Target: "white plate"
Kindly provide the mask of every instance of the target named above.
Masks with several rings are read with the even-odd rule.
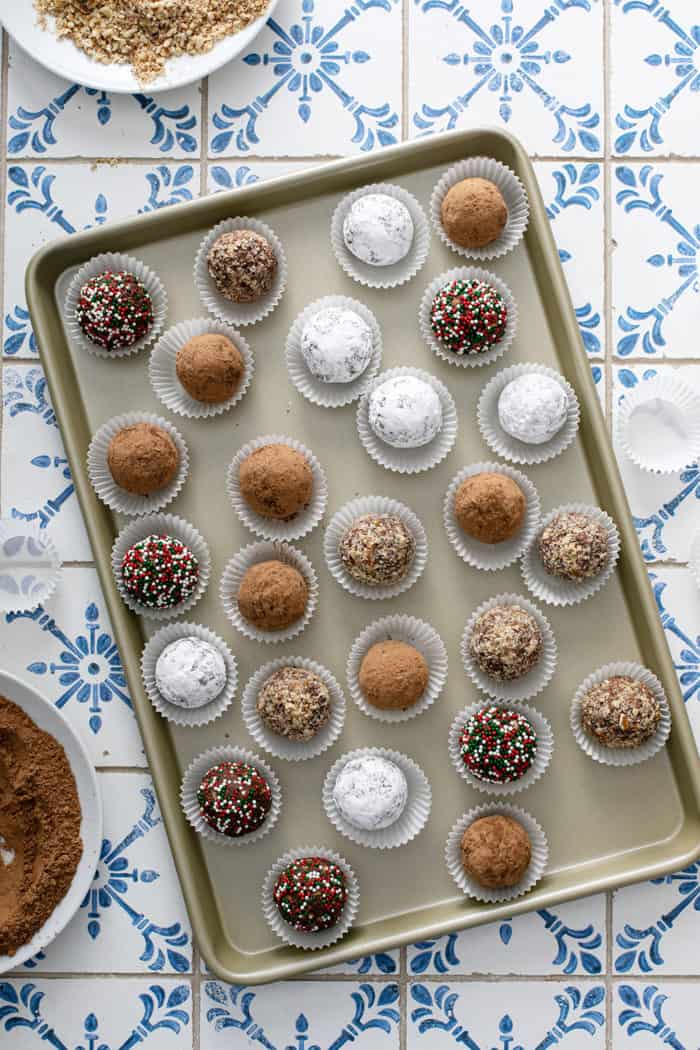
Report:
[[[278,4],[279,0],[271,0],[264,15],[236,34],[226,37],[208,52],[200,55],[185,55],[169,60],[166,64],[165,72],[154,80],[143,83],[138,80],[128,64],[103,64],[92,59],[67,39],[59,40],[51,29],[43,29],[38,25],[33,0],[0,0],[0,20],[9,34],[34,59],[53,72],[69,80],[89,87],[116,93],[153,93],[185,86],[206,76],[230,61],[250,45]]]
[[[79,908],[91,885],[99,857],[102,839],[102,810],[95,771],[84,747],[66,720],[53,705],[34,690],[13,676],[0,671],[0,695],[17,704],[40,728],[53,736],[63,747],[75,778],[82,811],[81,830],[83,853],[69,890],[34,937],[12,956],[0,955],[0,975],[17,967],[45,948],[64,928]]]

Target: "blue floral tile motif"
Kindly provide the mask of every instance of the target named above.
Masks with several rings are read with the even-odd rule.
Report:
[[[81,114],[84,133],[91,136],[101,128],[108,128],[113,118],[113,99],[107,92],[72,84],[53,97],[47,98],[44,105],[37,109],[20,105],[8,117],[7,152],[11,157],[30,154],[44,155],[58,145],[58,126],[62,117],[84,97],[93,101],[93,117],[90,125],[90,108],[83,108]],[[198,150],[197,116],[187,103],[174,108],[162,105],[158,98],[143,93],[129,96],[135,108],[148,117],[151,130],[149,145],[165,155],[171,155],[175,152],[194,153]]]
[[[668,1046],[675,1050],[691,1050],[677,1035],[664,1018],[664,1005],[669,998],[654,985],[645,986],[640,993],[634,986],[622,984],[618,986],[619,1007],[618,1026],[630,1036],[645,1033],[656,1036],[660,1045]]]
[[[633,99],[643,92],[650,102],[635,101],[625,102],[614,116],[615,129],[613,147],[616,154],[661,152],[669,147],[664,138],[664,128],[684,99],[691,108],[693,95],[700,90],[700,25],[684,22],[677,0],[663,3],[658,0],[614,0],[616,17],[615,27],[621,38],[620,51],[626,42],[635,39],[644,46],[634,66],[624,67],[626,93],[634,92]],[[688,15],[698,15],[692,5],[688,5]],[[648,50],[651,41],[655,50]],[[633,69],[637,76],[629,76]]]
[[[674,662],[684,701],[687,702],[700,697],[700,634],[693,635],[678,624],[676,617],[664,607],[664,592],[667,586],[667,581],[661,580],[655,574],[650,574],[655,599],[661,622],[665,630],[676,642],[680,643],[680,648]]]
[[[600,163],[592,162],[583,165],[570,162],[546,172],[551,177],[546,180],[540,175],[547,217],[550,219],[566,277],[576,286],[571,289],[575,304],[577,294],[590,295],[593,289],[603,289],[602,261],[602,206],[601,201],[602,169]],[[604,327],[601,315],[602,303],[595,306],[588,300],[574,306],[584,346],[590,356],[600,356],[603,351],[601,340]],[[597,216],[600,223],[598,252],[591,252],[592,228]],[[579,233],[579,226],[585,230],[585,246],[572,243],[573,233]],[[581,284],[586,288],[584,293],[577,291]],[[553,193],[548,192],[553,182]],[[578,224],[573,226],[574,216]],[[565,220],[573,220],[567,225]]]
[[[439,1045],[463,1046],[470,1050],[524,1050],[532,1045],[529,1040],[521,1044],[516,1025],[510,1013],[503,1013],[497,1023],[497,1032],[489,1035],[487,1043],[481,1041],[459,1019],[455,1011],[460,1001],[460,994],[447,985],[411,984],[410,989],[411,1006],[410,1019],[419,1037],[438,1032],[444,1035]],[[599,985],[585,989],[569,986],[553,996],[554,1021],[548,1021],[538,1013],[538,1022],[542,1020],[543,1030],[532,1050],[544,1050],[564,1042],[573,1033],[595,1036],[603,1027],[605,1022],[604,1006],[605,988]],[[474,1020],[483,1031],[483,1021],[479,1011],[474,1011]]]
[[[209,146],[211,155],[255,151],[261,141],[258,125],[261,117],[278,104],[285,92],[294,99],[295,115],[299,131],[312,125],[315,112],[322,99],[331,96],[336,106],[351,116],[354,125],[350,140],[353,146],[364,152],[396,142],[401,119],[390,101],[361,97],[345,83],[347,71],[357,68],[371,67],[377,56],[369,50],[344,46],[344,38],[349,28],[357,25],[361,31],[368,11],[390,13],[398,7],[398,0],[355,0],[340,8],[338,16],[316,0],[301,0],[298,20],[288,24],[275,17],[268,20],[267,48],[249,52],[243,58],[243,64],[263,75],[264,88],[242,106],[223,101],[211,116],[213,131]],[[371,79],[369,75],[362,78],[365,90]],[[317,152],[327,152],[319,140]],[[377,87],[381,92],[381,78],[377,78]]]
[[[214,191],[238,189],[245,186],[252,185],[260,181],[258,175],[253,172],[248,165],[238,165],[233,171],[222,165],[210,165],[209,170],[209,175]]]
[[[167,985],[152,984],[138,996],[140,1003],[140,1016],[131,1031],[123,1031],[118,1040],[110,1045],[101,1034],[102,1026],[99,1015],[94,1012],[85,1013],[82,1022],[83,1035],[80,1042],[76,1044],[68,1034],[64,1036],[62,1022],[68,1019],[52,1016],[60,1010],[56,1002],[51,1003],[52,1011],[44,1014],[44,1000],[52,994],[30,982],[24,983],[1,981],[0,986],[0,1032],[12,1033],[9,1040],[16,1050],[43,1045],[59,1050],[133,1050],[136,1046],[148,1045],[154,1033],[178,1035],[190,1025],[189,1005],[190,989],[187,984]],[[159,1039],[158,1046],[169,1045]]]
[[[227,1046],[233,1044],[236,1032],[241,1033],[249,1045],[260,1045],[266,1050],[321,1050],[311,1022],[304,1012],[298,1012],[292,1021],[293,1011],[286,1011],[284,1022],[294,1026],[282,1042],[270,1034],[272,1022],[267,1027],[259,1018],[260,1011],[257,992],[240,986],[229,986],[217,981],[206,981],[202,988],[202,1021],[215,1033],[226,1033],[230,1038],[215,1045]],[[355,987],[346,1000],[350,1015],[346,1022],[336,1009],[326,1021],[332,1025],[337,1034],[328,1041],[325,1032],[322,1040],[323,1050],[339,1050],[353,1042],[368,1048],[383,1045],[378,1039],[395,1031],[399,1021],[399,986],[393,983],[373,984],[364,983]],[[308,986],[297,985],[297,1000],[302,988],[308,992]],[[208,1046],[205,1029],[202,1038],[204,1047]],[[309,1006],[313,1005],[309,993]]]
[[[5,620],[8,625],[23,620],[30,621],[58,642],[61,649],[57,661],[40,660],[31,662],[26,670],[39,677],[48,676],[56,677],[62,690],[54,704],[60,710],[73,701],[85,707],[89,730],[96,735],[102,732],[105,706],[116,700],[131,709],[131,704],[117,646],[111,635],[100,626],[98,607],[91,601],[85,609],[85,630],[72,639],[41,606],[31,612],[6,614]],[[41,639],[43,649],[46,643]]]
[[[674,886],[677,890],[679,899],[675,905],[667,910],[644,930],[626,923],[615,939],[619,951],[614,960],[615,973],[628,973],[632,971],[650,973],[665,964],[662,949],[664,936],[668,934],[680,920],[697,921],[697,914],[700,910],[700,864],[694,863],[682,871],[650,881],[653,886]]]
[[[581,99],[559,99],[550,86],[552,71],[572,61],[572,53],[562,48],[550,49],[542,38],[546,30],[561,18],[563,32],[568,15],[575,10],[589,14],[595,11],[595,4],[588,0],[544,0],[536,4],[515,0],[502,0],[487,5],[475,13],[475,5],[456,0],[413,0],[417,10],[427,16],[440,11],[449,17],[449,43],[460,50],[438,51],[442,64],[453,72],[456,92],[446,104],[423,102],[413,114],[412,121],[417,135],[455,128],[464,114],[469,115],[478,97],[490,93],[498,99],[497,117],[507,126],[511,124],[524,97],[531,96],[551,118],[550,138],[553,145],[565,152],[599,153],[601,117],[594,103]],[[439,32],[432,31],[426,19],[423,34],[434,39],[436,48],[443,49]],[[498,10],[495,21],[489,21]]]
[[[669,317],[683,299],[698,294],[698,251],[700,247],[700,223],[692,222],[692,217],[680,218],[664,198],[663,188],[664,174],[650,165],[646,164],[638,168],[619,166],[614,170],[618,188],[615,198],[617,204],[626,213],[646,212],[654,217],[662,228],[668,228],[675,241],[675,251],[654,253],[646,258],[647,265],[670,275],[674,288],[671,294],[661,296],[658,301],[649,306],[629,305],[618,316],[617,324],[621,333],[616,346],[616,353],[623,357],[634,354],[662,354],[668,344],[663,330]]]

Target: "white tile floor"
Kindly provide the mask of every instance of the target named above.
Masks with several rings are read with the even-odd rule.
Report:
[[[304,167],[319,157],[366,152],[404,138],[486,122],[510,128],[532,152],[594,376],[608,416],[625,391],[657,370],[676,367],[700,389],[699,205],[700,21],[697,0],[367,0],[281,0],[275,18],[243,58],[202,84],[164,96],[111,97],[59,81],[3,39],[1,153],[4,202],[1,216],[3,387],[0,511],[35,517],[52,528],[70,566],[50,609],[0,625],[0,663],[51,695],[86,741],[99,770],[106,804],[105,846],[92,891],[69,928],[44,954],[0,983],[0,1048],[36,1050],[43,1044],[63,1050],[205,1050],[257,1046],[273,1050],[338,1050],[355,1042],[363,1050],[465,1047],[469,1050],[603,1050],[697,1049],[700,1043],[697,997],[700,979],[700,866],[663,880],[379,956],[285,985],[255,989],[227,988],[203,974],[175,877],[103,603],[31,333],[23,291],[23,268],[35,247],[75,229]],[[700,735],[700,595],[686,567],[689,539],[700,526],[700,473],[695,465],[661,483],[621,466],[691,721]]]

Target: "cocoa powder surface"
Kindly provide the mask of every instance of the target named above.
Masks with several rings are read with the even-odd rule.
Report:
[[[49,734],[42,730],[13,702],[0,696],[0,955],[12,955],[41,928],[69,889],[83,852],[83,845],[80,833],[81,809],[76,783],[63,747]]]

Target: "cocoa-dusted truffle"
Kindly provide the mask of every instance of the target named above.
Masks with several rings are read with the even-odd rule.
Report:
[[[361,663],[358,678],[361,691],[369,704],[383,710],[405,710],[416,704],[424,695],[429,679],[429,669],[425,658],[417,649],[405,642],[397,640],[386,640],[373,644],[366,653]]]
[[[651,738],[657,730],[661,717],[661,706],[651,690],[642,682],[625,675],[617,675],[604,680],[591,688],[583,697],[581,705],[581,720],[585,732],[604,746],[614,749],[636,748]]]
[[[341,868],[333,862],[319,856],[310,856],[293,860],[277,878],[273,891],[273,899],[283,920],[294,929],[303,933],[315,933],[330,929],[339,921],[345,906],[348,894],[345,876]]]
[[[239,611],[245,620],[258,629],[270,631],[284,630],[302,617],[306,609],[309,592],[307,581],[295,567],[276,560],[271,560],[253,564],[244,575],[237,598]]]
[[[108,351],[121,350],[132,346],[146,335],[154,323],[154,315],[152,299],[144,284],[133,274],[127,271],[114,272],[107,270],[92,277],[81,287],[75,313],[77,322],[87,339],[94,344]]]
[[[236,393],[245,371],[245,362],[239,349],[223,334],[209,332],[194,337],[181,347],[176,356],[176,372],[178,380],[190,396],[197,401],[208,404],[217,404],[226,401]]]
[[[239,480],[241,494],[251,510],[265,518],[282,521],[289,521],[308,505],[312,497],[313,479],[311,466],[306,456],[287,445],[277,443],[262,446],[250,453],[241,463],[239,469]]]
[[[342,566],[356,580],[370,586],[390,585],[400,582],[408,573],[415,555],[415,540],[410,531],[399,517],[389,514],[374,515],[366,514],[356,519],[341,538],[339,549]]]
[[[484,472],[464,478],[456,491],[454,503],[454,514],[462,529],[471,537],[486,544],[496,544],[513,538],[521,529],[526,515],[527,503],[524,493],[517,483],[507,475],[489,472]]]
[[[211,246],[207,258],[207,269],[218,290],[225,298],[240,304],[256,302],[271,289],[278,269],[278,261],[272,246],[264,236],[252,230],[235,230],[220,235]]]
[[[288,666],[280,668],[264,681],[257,698],[256,708],[262,722],[266,728],[277,735],[293,741],[309,741],[328,724],[331,712],[331,697],[328,688],[318,675],[301,667]]]
[[[486,675],[500,682],[515,681],[532,670],[540,660],[543,650],[543,639],[541,630],[534,616],[519,605],[496,605],[482,613],[476,620],[469,638],[469,651],[478,668]]]
[[[516,886],[524,876],[531,861],[531,845],[529,835],[521,823],[509,815],[495,814],[479,818],[471,823],[462,836],[461,845],[461,858],[464,871],[483,887],[490,889],[506,889]]]
[[[262,825],[267,817],[272,805],[272,791],[266,777],[255,767],[242,761],[223,761],[212,767],[206,772],[197,791],[197,800],[202,818],[214,831],[231,838],[237,838],[254,832]]]
[[[107,462],[114,481],[120,488],[137,495],[147,496],[169,485],[177,474],[180,462],[180,456],[176,445],[169,433],[162,427],[149,423],[142,422],[120,429],[110,441],[107,452]]]
[[[554,517],[539,534],[538,548],[543,567],[548,574],[567,580],[578,582],[593,578],[604,570],[610,559],[608,533],[605,527],[591,515],[580,512],[562,512]]]
[[[498,239],[506,225],[508,214],[507,206],[499,188],[492,181],[479,177],[470,177],[453,184],[445,195],[441,205],[441,217],[442,225],[448,237],[462,248],[479,248],[484,247]]]

